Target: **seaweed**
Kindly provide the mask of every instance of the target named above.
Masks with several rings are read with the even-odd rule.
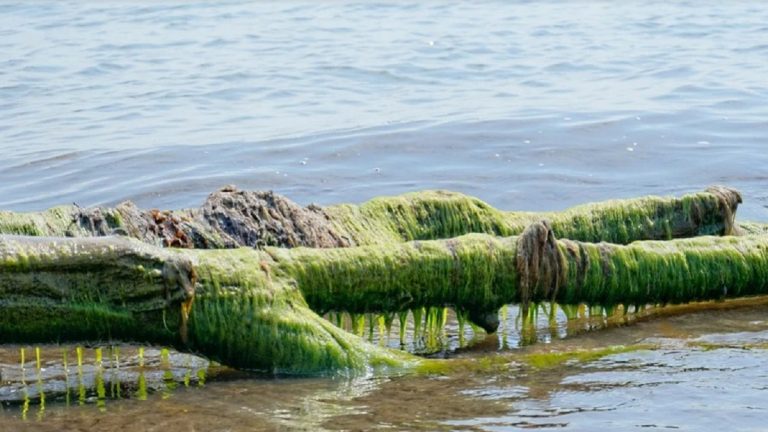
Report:
[[[67,230],[82,230],[83,238],[0,235],[0,342],[123,340],[162,344],[197,353],[230,366],[281,374],[366,373],[370,371],[401,371],[420,367],[426,360],[365,341],[366,321],[370,340],[378,325],[380,335],[387,334],[397,314],[402,343],[409,311],[413,317],[414,335],[431,348],[440,348],[448,307],[455,310],[462,328],[467,322],[493,333],[499,325],[498,308],[508,303],[521,303],[523,324],[533,320],[540,304],[587,305],[591,314],[610,315],[648,304],[668,304],[768,293],[768,237],[762,235],[697,237],[662,241],[644,239],[705,234],[732,234],[734,211],[741,199],[737,192],[722,188],[677,199],[645,198],[582,206],[541,221],[536,214],[503,213],[474,198],[445,192],[429,192],[374,200],[361,206],[331,206],[322,212],[336,236],[359,246],[318,248],[296,246],[307,236],[290,237],[306,228],[295,228],[281,234],[292,247],[268,246],[215,249],[167,248],[123,236],[101,237],[95,235],[108,229],[126,229],[134,219],[123,212],[116,218],[99,211],[99,222],[85,223],[82,208]],[[33,214],[30,226],[21,224],[22,216],[4,214],[4,229],[13,226],[46,236],[65,225],[67,211],[60,211],[55,218],[39,225],[47,217]],[[349,315],[349,333],[321,316],[331,314],[341,323]],[[587,310],[565,305],[567,315],[584,315]],[[155,213],[151,218],[159,225],[174,215]],[[284,203],[281,218],[296,210]],[[276,200],[262,195],[247,197],[251,209],[252,199]],[[616,243],[576,241],[600,239],[600,235]],[[162,230],[177,229],[178,221]],[[560,232],[573,237],[559,240]]]

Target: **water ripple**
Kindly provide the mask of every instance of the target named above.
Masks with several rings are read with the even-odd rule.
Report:
[[[768,219],[764,186],[768,173],[768,104],[766,46],[768,7],[740,2],[616,4],[556,2],[400,3],[339,2],[281,4],[236,0],[225,2],[152,3],[22,2],[0,4],[0,150],[0,207],[27,211],[74,200],[86,206],[132,199],[147,207],[181,207],[195,205],[211,190],[225,183],[238,183],[245,188],[273,188],[301,202],[359,201],[376,195],[443,186],[475,194],[500,207],[548,210],[595,199],[686,192],[724,181],[744,190],[747,199],[739,214],[746,218]]]

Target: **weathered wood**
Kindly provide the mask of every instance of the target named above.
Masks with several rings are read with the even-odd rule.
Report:
[[[430,213],[408,213],[423,206],[411,199],[411,210],[390,201],[381,212],[390,215],[378,220],[360,218],[374,231],[354,236],[354,240],[379,238],[381,242],[356,247],[334,248],[277,247],[201,250],[157,247],[126,237],[58,238],[0,235],[0,342],[74,341],[115,339],[165,344],[196,352],[231,366],[283,373],[316,373],[385,368],[401,368],[420,363],[418,358],[372,345],[332,325],[317,314],[332,311],[391,313],[428,307],[449,307],[490,331],[495,330],[497,308],[505,303],[547,301],[604,305],[681,302],[768,293],[768,236],[704,237],[666,241],[640,241],[625,245],[557,240],[557,230],[569,231],[563,220],[578,226],[570,231],[590,235],[596,225],[615,235],[673,235],[684,231],[669,230],[670,226],[730,231],[738,195],[725,190],[725,198],[704,198],[716,203],[706,215],[684,198],[671,205],[672,211],[654,199],[629,200],[572,210],[550,222],[532,222],[520,236],[498,236],[504,222],[495,225],[476,213],[432,208]],[[456,231],[489,231],[440,240],[422,240]],[[491,211],[471,199],[447,195],[437,200],[443,204],[454,199]],[[660,228],[650,214],[671,222]],[[634,216],[622,218],[631,206]],[[636,210],[642,201],[651,207]],[[602,214],[606,220],[590,219]],[[439,227],[430,232],[430,222]]]
[[[585,303],[603,305],[681,302],[768,293],[768,236],[707,237],[659,242],[637,242],[626,246],[554,240],[546,246],[535,245],[533,249],[555,251],[532,260],[520,237],[500,238],[483,234],[473,234],[452,239],[339,249],[276,248],[193,251],[162,249],[120,238],[38,240],[28,237],[3,237],[0,241],[0,336],[6,342],[119,339],[168,344],[199,353],[233,366],[289,373],[313,373],[377,367],[397,367],[414,360],[404,354],[379,348],[333,326],[312,311],[392,312],[429,306],[451,306],[477,320],[505,303],[552,300],[566,304]],[[545,224],[536,224],[522,236],[540,237]],[[491,331],[494,322],[478,322]],[[527,272],[521,271],[520,262],[528,263]]]
[[[29,213],[0,212],[0,234],[71,237],[126,235],[154,245],[188,248],[278,247],[342,247],[372,245],[384,243],[448,238],[470,233],[483,233],[504,236],[518,235],[535,220],[548,219],[557,237],[590,242],[604,241],[623,244],[633,241],[730,234],[734,232],[734,215],[742,197],[737,191],[723,187],[710,187],[705,191],[676,198],[652,196],[582,205],[560,212],[537,213],[501,211],[476,198],[453,192],[441,191],[423,191],[392,197],[377,198],[360,205],[339,205],[322,208],[313,205],[302,207],[273,192],[249,192],[226,187],[210,195],[201,208],[175,211],[141,210],[128,201],[113,208],[81,208],[74,206],[57,207],[43,212]]]

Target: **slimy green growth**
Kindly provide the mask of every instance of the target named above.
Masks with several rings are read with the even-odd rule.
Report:
[[[255,248],[193,249],[202,231],[182,231],[191,225],[213,229],[215,220],[205,222],[187,210],[187,222],[179,215],[150,216],[176,237],[164,247],[153,245],[147,236],[98,236],[109,228],[133,233],[138,216],[124,213],[101,218],[95,233],[81,217],[76,231],[65,227],[65,209],[27,216],[0,214],[0,229],[24,235],[0,235],[0,340],[4,342],[123,340],[168,345],[203,355],[230,366],[279,374],[359,373],[371,370],[402,371],[417,368],[426,360],[370,343],[363,336],[386,335],[397,315],[402,342],[409,311],[414,321],[413,335],[435,346],[445,324],[447,307],[455,310],[462,330],[466,322],[495,332],[499,308],[506,303],[522,303],[525,318],[533,319],[537,303],[553,301],[565,305],[586,304],[610,311],[621,305],[623,311],[632,305],[676,303],[768,293],[768,237],[761,235],[666,239],[711,234],[732,234],[741,229],[734,224],[734,213],[741,198],[735,191],[717,187],[702,193],[667,199],[654,197],[586,205],[542,218],[541,214],[501,212],[474,198],[447,192],[427,192],[374,200],[362,205],[308,209],[292,231],[260,221],[255,225],[271,227],[270,241]],[[282,240],[299,245],[306,237],[341,243],[343,247],[288,247],[267,245]],[[326,217],[322,235],[309,233],[307,221]],[[321,317],[328,314],[343,322],[348,315],[350,332]],[[233,232],[207,231],[208,245],[214,237],[233,239]],[[218,206],[208,213],[229,218]],[[29,235],[70,235],[75,237],[37,237]],[[249,239],[247,226],[236,231]],[[565,306],[564,310],[578,315],[578,308]]]
[[[705,191],[676,198],[652,196],[587,204],[559,212],[536,213],[500,211],[479,199],[459,193],[446,191],[425,191],[374,199],[360,205],[344,204],[322,208],[312,205],[303,208],[282,196],[269,192],[240,191],[233,187],[226,187],[211,194],[201,208],[181,210],[141,210],[129,201],[112,208],[81,208],[73,205],[57,207],[42,212],[22,213],[0,211],[0,234],[58,237],[84,237],[114,235],[128,236],[156,246],[213,249],[246,246],[261,248],[266,246],[293,247],[301,246],[327,248],[373,245],[387,243],[450,238],[470,233],[482,233],[505,237],[520,234],[530,223],[543,219],[549,220],[557,237],[589,242],[603,241],[622,244],[638,240],[658,240],[705,235],[726,235],[741,231],[734,224],[734,215],[742,196],[737,191],[723,187],[710,187]],[[743,233],[766,232],[765,225],[745,224]]]

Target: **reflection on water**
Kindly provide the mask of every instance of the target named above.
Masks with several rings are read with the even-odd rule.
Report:
[[[451,308],[418,308],[397,313],[377,314],[352,314],[340,312],[327,313],[325,318],[343,329],[366,339],[372,343],[431,357],[448,357],[458,352],[468,351],[473,353],[511,350],[538,343],[546,343],[596,330],[624,326],[662,316],[670,316],[706,310],[720,310],[768,304],[768,296],[741,299],[701,302],[677,305],[646,305],[632,306],[618,305],[611,307],[561,304],[545,302],[531,305],[525,317],[519,305],[509,304],[502,307],[499,311],[500,324],[495,335],[489,336],[480,328],[456,315]]]
[[[160,349],[122,345],[88,348],[80,346],[55,346],[48,345],[32,347],[0,346],[0,401],[6,410],[20,409],[20,418],[27,420],[32,411],[39,420],[44,416],[46,404],[57,403],[65,406],[93,404],[102,412],[107,411],[107,401],[128,398],[146,400],[149,394],[160,394],[166,399],[177,386],[203,386],[210,366],[208,361],[195,356]]]
[[[768,384],[764,363],[768,355],[767,344],[754,344],[755,340],[765,340],[768,330],[752,332],[742,332],[735,338],[739,347],[719,346],[698,347],[695,339],[689,344],[679,339],[654,338],[659,348],[609,356],[594,362],[554,371],[554,376],[535,376],[495,385],[490,392],[485,386],[474,389],[479,398],[506,399],[510,404],[505,412],[488,415],[484,413],[475,418],[463,420],[448,420],[448,424],[457,429],[470,427],[485,430],[504,430],[513,426],[541,429],[596,430],[628,430],[639,428],[698,430],[761,430],[768,409],[761,401]]]
[[[194,356],[156,348],[131,346],[4,346],[0,348],[1,404],[0,423],[31,430],[84,429],[93,422],[112,428],[128,428],[140,415],[146,430],[185,431],[196,428],[206,430],[271,430],[280,428],[314,430],[368,429],[374,426],[398,429],[447,430],[504,430],[529,427],[580,430],[594,424],[621,429],[633,427],[671,427],[695,430],[702,428],[703,401],[723,407],[722,425],[728,417],[732,427],[752,428],[767,413],[757,401],[768,387],[768,375],[761,366],[768,357],[768,297],[628,311],[541,305],[526,318],[518,316],[517,308],[510,305],[501,311],[502,324],[497,335],[486,337],[468,327],[463,343],[456,332],[460,326],[449,311],[444,328],[433,328],[443,340],[439,354],[462,366],[438,373],[397,376],[361,376],[350,378],[272,378],[227,370]],[[373,328],[364,318],[365,335],[375,343],[391,332],[389,344],[399,344],[399,319],[393,319],[389,332],[375,315]],[[415,332],[412,317],[406,320],[406,347],[427,348],[423,316],[417,313],[423,328]],[[523,335],[533,333],[538,343]],[[355,321],[347,315],[342,321]]]
[[[599,2],[549,1],[409,2],[232,2],[149,2],[5,1],[0,11],[0,209],[35,210],[76,201],[79,205],[112,204],[130,198],[142,207],[176,208],[201,205],[206,195],[224,184],[236,184],[243,189],[273,189],[303,204],[357,202],[379,195],[422,189],[451,189],[475,195],[504,210],[556,210],[585,202],[650,194],[675,194],[699,190],[713,183],[726,183],[746,193],[740,216],[768,221],[768,154],[764,147],[768,137],[767,6],[760,2],[719,1]]]

